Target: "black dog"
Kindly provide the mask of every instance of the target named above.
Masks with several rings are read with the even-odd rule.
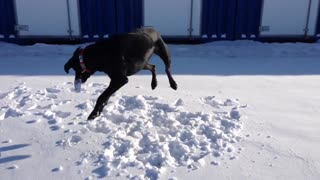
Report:
[[[107,103],[111,95],[114,93],[128,82],[127,76],[132,75],[143,69],[152,71],[152,80],[151,85],[152,89],[155,89],[157,85],[156,72],[155,65],[149,64],[148,62],[152,55],[154,53],[161,57],[165,65],[167,74],[171,88],[175,90],[177,89],[177,85],[172,76],[170,71],[171,59],[166,45],[158,32],[151,28],[143,28],[131,33],[120,35],[115,35],[106,40],[88,46],[82,49],[78,48],[73,54],[70,60],[65,64],[64,69],[68,74],[71,67],[75,72],[75,82],[77,81],[86,82],[89,77],[97,71],[101,71],[105,73],[110,77],[111,81],[108,88],[100,95],[93,110],[87,120],[92,120],[101,114],[104,107]]]

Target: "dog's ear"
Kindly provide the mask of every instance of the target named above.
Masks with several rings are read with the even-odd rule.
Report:
[[[73,55],[67,63],[65,64],[64,69],[66,73],[69,73],[69,71],[73,66],[75,62],[74,62],[79,55],[79,54],[81,47],[79,47],[74,51]]]
[[[79,47],[74,51],[73,56],[77,56],[78,58],[81,48],[82,47]]]

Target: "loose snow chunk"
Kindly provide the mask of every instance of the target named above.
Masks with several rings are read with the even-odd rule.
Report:
[[[49,93],[59,93],[62,91],[60,89],[56,88],[46,88],[46,91]]]
[[[22,107],[26,105],[32,105],[33,104],[32,99],[33,99],[33,95],[32,94],[22,97],[22,99],[19,104],[20,107]]]
[[[224,105],[224,103],[220,100],[215,98],[215,96],[208,96],[204,98],[201,98],[201,101],[206,104],[210,105],[214,107],[219,108],[219,107]]]
[[[110,146],[110,147],[104,150],[104,156],[106,159],[106,161],[112,161],[114,157],[114,154],[115,150],[114,146]]]
[[[7,93],[0,93],[0,99],[2,99],[6,97],[7,95]]]
[[[154,109],[155,108],[159,110],[161,110],[165,112],[173,112],[177,110],[173,107],[172,107],[168,104],[159,103],[155,103],[154,105]]]
[[[0,111],[0,120],[4,120],[5,118],[6,112],[2,111]]]
[[[155,148],[155,147],[159,141],[159,139],[157,135],[151,134],[144,134],[142,138],[139,143],[139,145],[145,152],[149,152],[150,151],[154,148]]]
[[[18,165],[14,165],[8,168],[10,170],[18,169],[20,167]]]
[[[56,172],[63,171],[63,166],[60,165],[59,167],[52,169],[52,172]]]
[[[66,112],[58,111],[57,110],[56,115],[61,118],[66,118],[72,114],[70,112]]]
[[[78,162],[80,164],[78,165],[83,165],[88,164],[88,159],[84,158],[82,159]]]
[[[151,180],[155,180],[159,179],[159,173],[160,175],[162,171],[160,171],[162,170],[156,167],[148,166],[146,170],[146,172],[145,176]]]
[[[176,100],[174,104],[176,105],[174,106],[183,106],[184,105],[184,101],[183,100],[179,98],[179,99]]]
[[[239,102],[237,100],[227,99],[226,99],[224,103],[225,106],[239,106]]]
[[[91,102],[90,101],[86,101],[86,102],[80,104],[76,106],[78,108],[83,110],[92,109],[93,107]]]
[[[230,113],[230,117],[233,119],[239,120],[241,117],[241,115],[238,108],[236,106],[234,109],[233,107]]]
[[[118,156],[129,156],[133,154],[132,150],[132,146],[131,142],[127,141],[120,143],[115,145],[115,154]]]
[[[190,150],[188,146],[178,141],[174,141],[169,143],[169,147],[171,156],[174,157],[177,161],[182,162],[187,162],[189,159],[188,152],[189,154]]]
[[[57,115],[53,112],[48,110],[46,111],[45,112],[43,115],[46,119],[54,119],[56,116]]]
[[[88,128],[90,131],[98,133],[108,134],[113,130],[109,127],[108,122],[109,121],[102,121],[98,123],[97,124],[94,120],[93,122],[89,124],[86,128]]]
[[[12,139],[8,139],[8,140],[1,142],[3,143],[7,143],[11,144],[13,142]]]
[[[125,107],[126,110],[146,110],[147,108],[147,103],[144,97],[140,95],[136,96],[132,96],[134,97],[126,96],[125,96],[119,100],[119,104]]]
[[[21,113],[20,110],[11,108],[9,108],[6,112],[4,117],[6,118],[11,117],[19,117],[23,115],[22,111]]]
[[[216,161],[212,161],[211,164],[217,166],[221,165],[220,164],[220,162]]]
[[[72,137],[68,139],[72,144],[78,144],[81,140],[82,142],[82,137],[77,135],[76,135],[72,136]]]
[[[178,180],[178,178],[177,177],[173,177],[168,180]]]

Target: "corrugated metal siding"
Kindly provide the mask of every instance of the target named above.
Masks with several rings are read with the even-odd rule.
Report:
[[[116,14],[117,20],[117,32],[119,33],[123,33],[132,31],[142,26],[143,22],[143,0],[116,0],[116,10],[117,16]]]
[[[142,26],[142,21],[143,17],[142,10],[143,3],[142,0],[80,0],[80,18],[82,35],[86,38],[92,39],[97,38],[105,38],[112,34],[129,32],[137,28]]]
[[[227,39],[233,39],[234,37],[235,18],[236,6],[236,0],[203,0],[202,19],[202,35],[206,35],[208,38]]]
[[[235,39],[248,38],[257,38],[259,35],[259,26],[260,26],[262,10],[262,6],[263,0],[238,0],[237,3],[236,14]]]
[[[259,29],[261,18],[261,12],[263,0],[203,0],[202,25],[202,35],[206,35],[210,38],[225,39],[231,39],[253,38],[257,38],[259,34]]]
[[[15,18],[14,7],[13,0],[0,0],[0,36],[4,37],[6,39],[10,37],[12,35],[16,35],[14,27],[16,23]]]
[[[79,3],[80,13],[80,17],[81,29],[82,35],[90,39],[95,38],[102,38],[107,36],[107,35],[116,33],[116,18],[115,1],[113,0],[80,0]]]

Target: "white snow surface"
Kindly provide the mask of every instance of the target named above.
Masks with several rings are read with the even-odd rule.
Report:
[[[227,41],[196,45],[169,45],[172,56],[172,71],[178,85],[177,92],[171,89],[164,71],[164,65],[158,57],[153,56],[151,63],[157,66],[158,87],[151,91],[151,76],[149,72],[142,72],[129,78],[129,83],[114,94],[101,115],[93,121],[87,122],[86,118],[92,110],[98,97],[108,85],[110,78],[98,72],[83,85],[80,93],[75,92],[73,86],[73,75],[64,74],[63,66],[77,47],[73,45],[54,45],[38,44],[31,46],[21,46],[0,42],[0,49],[0,136],[0,179],[31,179],[181,179],[185,180],[198,179],[208,180],[213,179],[320,179],[320,137],[319,133],[320,99],[319,91],[320,87],[320,44],[286,43],[262,43],[250,41]]]

